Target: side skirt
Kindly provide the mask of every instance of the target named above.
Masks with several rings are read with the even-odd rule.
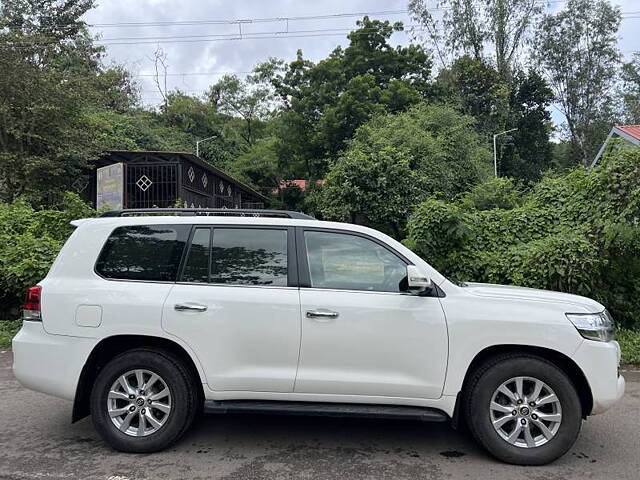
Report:
[[[417,420],[428,422],[445,422],[451,420],[447,414],[437,409],[424,407],[388,405],[315,402],[280,401],[227,400],[219,401],[207,400],[204,404],[204,413],[211,414],[242,413],[261,414],[307,416],[346,417],[398,419]]]

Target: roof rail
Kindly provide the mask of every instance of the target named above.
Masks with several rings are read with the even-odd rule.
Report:
[[[160,215],[195,216],[227,216],[281,218],[315,220],[313,216],[298,212],[283,210],[255,209],[223,209],[201,208],[145,208],[141,209],[128,209],[107,211],[100,215],[100,217],[118,217],[137,216]]]

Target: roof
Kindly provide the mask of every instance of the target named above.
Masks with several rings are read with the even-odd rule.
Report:
[[[306,191],[310,182],[305,179],[291,179],[289,180],[282,180],[279,185],[279,188],[272,189],[272,193],[278,193],[278,190],[288,188],[294,186],[298,187],[302,191]],[[320,187],[324,185],[325,181],[324,179],[318,179],[314,182],[316,186]]]
[[[138,155],[152,155],[156,157],[161,161],[173,161],[172,157],[178,156],[183,157],[194,163],[200,167],[211,172],[224,179],[235,184],[240,188],[266,201],[268,200],[264,195],[220,169],[208,162],[192,153],[187,152],[171,151],[135,150],[112,150],[105,152],[105,155],[112,156],[121,156],[126,158]],[[104,160],[101,161],[95,163],[104,163]]]
[[[604,152],[610,140],[614,137],[624,139],[629,143],[636,146],[640,146],[640,125],[621,125],[613,127],[597,154],[592,163],[591,166],[595,166],[598,161]]]
[[[626,133],[639,141],[640,141],[640,125],[622,125],[624,126],[619,126],[613,127],[620,130]]]

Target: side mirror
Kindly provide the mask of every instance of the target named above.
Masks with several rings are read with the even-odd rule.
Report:
[[[432,286],[431,280],[415,265],[407,265],[407,275],[408,287],[409,291],[416,292],[422,292],[428,289]]]

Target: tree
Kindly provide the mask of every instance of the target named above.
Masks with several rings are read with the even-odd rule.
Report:
[[[622,109],[621,116],[624,122],[630,124],[640,124],[640,51],[633,54],[633,59],[622,66],[622,84],[620,88],[620,95],[622,99]]]
[[[471,117],[460,114],[450,107],[420,104],[405,112],[376,117],[359,128],[344,153],[331,164],[323,192],[322,212],[326,217],[353,221],[357,220],[375,226],[389,229],[396,236],[401,234],[411,208],[417,201],[434,195],[449,199],[454,198],[488,176],[491,155],[482,139],[474,130],[474,121]]]
[[[422,197],[421,179],[417,172],[410,168],[410,160],[407,153],[391,146],[387,146],[374,152],[363,152],[356,149],[350,149],[338,158],[331,166],[323,191],[322,214],[328,218],[355,222],[360,221],[383,228],[390,228],[393,235],[397,238],[401,238],[401,230],[412,207]]]
[[[402,111],[432,95],[430,82],[431,60],[423,48],[414,45],[393,47],[389,41],[393,33],[403,29],[402,24],[375,20],[364,17],[358,23],[358,28],[348,35],[349,45],[345,48],[338,47],[326,58],[315,64],[305,59],[299,50],[296,59],[288,64],[281,60],[271,59],[256,68],[256,78],[270,86],[282,109],[280,116],[286,120],[281,127],[282,139],[291,144],[288,150],[288,159],[298,164],[298,176],[319,178],[325,175],[327,167],[327,159],[334,157],[345,148],[349,139],[357,128],[378,114]]]
[[[553,95],[546,81],[535,71],[530,71],[526,73],[520,72],[514,75],[509,103],[509,112],[508,125],[514,126],[518,130],[510,134],[514,140],[501,149],[499,160],[499,174],[520,179],[530,183],[540,179],[543,172],[551,167],[553,154],[550,139],[550,133],[552,129],[551,116],[549,110]]]
[[[262,85],[257,85],[250,81],[243,81],[234,75],[225,75],[210,88],[207,95],[210,102],[217,112],[242,118],[244,127],[240,134],[248,146],[252,146],[259,135],[261,124],[270,114],[269,102],[270,98],[270,91]]]
[[[0,127],[0,200],[9,201],[25,194],[35,206],[54,202],[81,177],[87,161],[98,153],[91,149],[93,132],[89,130],[85,115],[87,107],[115,103],[122,106],[133,101],[127,92],[127,76],[110,69],[104,69],[101,64],[102,49],[94,46],[81,17],[93,4],[93,0],[70,0],[63,2],[47,2],[40,0],[5,0],[0,7]]]
[[[617,34],[621,19],[620,9],[611,5],[608,0],[568,0],[564,9],[555,14],[545,15],[537,32],[533,58],[546,76],[554,93],[556,101],[565,117],[574,152],[581,163],[587,166],[593,160],[593,156],[610,125],[613,113],[613,89],[620,56],[617,44]]]
[[[535,23],[543,8],[543,4],[537,0],[439,0],[437,6],[446,12],[440,21],[432,14],[433,10],[427,0],[409,0],[409,9],[412,16],[427,29],[426,41],[437,51],[443,67],[449,66],[451,59],[460,53],[471,55],[476,60],[484,60],[486,47],[489,43],[494,49],[492,57],[498,72],[503,79],[507,79],[510,75],[519,52],[526,41],[530,29]]]
[[[509,113],[509,106],[510,85],[502,79],[496,69],[482,59],[476,59],[468,55],[464,55],[456,60],[450,68],[441,70],[436,80],[436,84],[440,97],[448,103],[456,106],[464,114],[475,117],[477,129],[489,137],[506,124]]]

